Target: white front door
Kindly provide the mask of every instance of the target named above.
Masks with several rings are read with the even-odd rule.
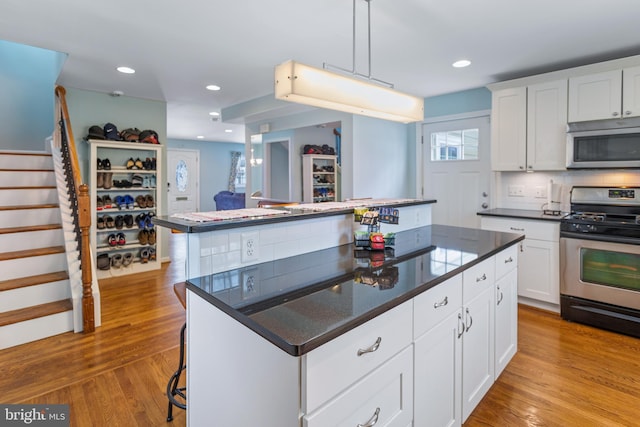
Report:
[[[465,227],[480,228],[480,221],[476,213],[489,207],[490,181],[490,125],[489,116],[477,117],[442,121],[423,124],[423,157],[422,161],[423,175],[423,198],[437,200],[432,209],[432,223]]]
[[[167,161],[168,169],[167,173],[168,185],[168,216],[175,213],[194,212],[199,211],[199,150],[167,149]]]

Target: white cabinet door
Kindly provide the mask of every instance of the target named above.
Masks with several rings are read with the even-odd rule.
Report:
[[[569,112],[568,117],[569,122],[574,122],[615,118],[621,118],[622,96],[622,70],[616,70],[601,73],[569,78],[569,101],[568,108]]]
[[[527,170],[566,170],[566,136],[567,114],[567,79],[527,86],[527,153],[526,158]]]
[[[492,94],[491,152],[491,164],[492,170],[505,171],[524,171],[526,164],[526,120],[527,96],[525,87],[520,87],[495,91]]]
[[[491,286],[469,303],[463,307],[463,313],[465,325],[465,331],[462,338],[462,421],[465,421],[492,385],[494,381],[494,356],[495,352],[494,343],[494,287]]]
[[[496,282],[495,293],[496,291],[495,300],[496,307],[495,318],[495,379],[499,376],[517,351],[517,321],[518,317],[517,312],[517,269],[513,269]]]
[[[640,66],[623,69],[623,117],[635,117],[640,116]]]
[[[555,304],[559,304],[559,242],[530,239],[526,238],[520,245],[521,249],[519,256],[518,295]]]
[[[415,341],[415,349],[414,420],[414,427],[430,427],[461,426],[461,364],[462,360],[461,345],[461,338],[464,327],[462,316],[462,312],[459,310],[434,327]]]

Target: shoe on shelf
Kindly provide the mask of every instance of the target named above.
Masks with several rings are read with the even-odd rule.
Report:
[[[126,207],[126,209],[133,209],[134,207],[134,200],[132,196],[127,194],[127,195],[124,196],[124,203]]]
[[[119,230],[120,230],[123,228],[124,224],[124,219],[122,215],[118,215],[115,219],[115,228]]]
[[[144,188],[150,188],[150,177],[147,175],[145,175],[143,179],[142,186]]]
[[[132,187],[142,187],[144,182],[144,180],[143,176],[138,174],[134,174],[132,177],[131,181],[132,183]]]
[[[156,235],[155,230],[156,229],[152,228],[148,230],[148,244],[151,245],[155,245],[156,243]]]
[[[150,212],[145,215],[145,226],[148,230],[149,229],[153,228],[153,218],[155,215],[154,213]]]
[[[139,229],[144,229],[145,227],[146,218],[146,214],[142,213],[138,215],[137,215],[135,219],[135,221]]]
[[[105,195],[104,197],[103,195],[103,206],[105,209],[109,209],[112,208],[113,201],[112,200],[109,195]]]
[[[140,251],[141,263],[147,263],[149,260],[149,249],[147,248],[142,248]]]
[[[103,160],[102,161],[103,169],[106,170],[111,170],[111,164],[109,159],[105,159]]]
[[[96,210],[101,211],[99,210],[103,210],[103,201],[102,197],[98,196],[97,199],[97,201]]]
[[[100,158],[97,158],[97,170],[103,170],[104,168],[102,161]]]
[[[136,158],[135,163],[136,170],[137,169],[144,169],[143,162],[138,158]]]
[[[151,170],[152,168],[152,163],[150,158],[148,156],[143,163],[144,169],[147,170]]]
[[[97,173],[96,186],[98,188],[102,188],[103,186],[104,178],[104,174],[102,173]]]
[[[156,170],[156,159],[154,156],[151,160],[151,170]]]
[[[138,195],[135,200],[139,208],[144,208],[146,207],[146,203],[145,198],[143,195]]]
[[[124,215],[124,224],[126,228],[132,228],[133,226],[133,216],[130,214],[126,214],[128,215]]]
[[[150,182],[149,183],[150,188],[156,188],[156,177],[155,175],[151,175],[149,179]]]
[[[150,248],[149,249],[149,258],[151,261],[155,261],[156,259],[156,249],[152,247]]]
[[[100,230],[104,229],[105,227],[105,222],[103,217],[98,217],[97,220],[97,229]]]
[[[107,241],[110,247],[114,247],[117,246],[117,239],[116,234],[109,234],[107,238]]]
[[[124,196],[121,196],[119,195],[115,197],[114,201],[117,206],[119,210],[123,209],[124,203]]]
[[[147,208],[151,208],[154,207],[154,199],[152,195],[146,195],[145,198],[145,203]]]
[[[113,183],[113,173],[109,172],[110,173],[104,173],[103,179],[103,183],[102,188],[106,189],[110,189],[112,187]]]
[[[122,246],[126,245],[126,238],[124,233],[118,233],[116,236],[117,242],[117,246]]]
[[[113,218],[110,216],[108,215],[104,217],[104,220],[106,228],[112,229],[115,227],[115,223]]]
[[[135,164],[133,158],[129,158],[126,162],[126,164],[125,165],[128,170],[133,168]]]
[[[129,265],[133,262],[133,254],[129,252],[128,252],[124,254],[123,257],[122,265],[125,267]]]
[[[122,266],[123,262],[123,258],[122,254],[114,254],[111,258],[111,267],[119,269]]]
[[[109,270],[110,268],[110,259],[108,254],[105,253],[103,254],[98,255],[97,260],[97,268],[101,270]]]
[[[148,239],[149,235],[147,230],[146,229],[142,229],[138,234],[138,239],[140,244],[143,245],[147,245],[149,244]]]

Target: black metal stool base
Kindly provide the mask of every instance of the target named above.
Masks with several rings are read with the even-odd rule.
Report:
[[[186,387],[178,387],[179,382],[182,374],[186,368],[186,364],[184,362],[184,351],[186,323],[182,327],[180,333],[180,344],[179,367],[170,378],[167,386],[168,410],[167,421],[173,421],[173,406],[186,410],[187,407],[186,402]]]

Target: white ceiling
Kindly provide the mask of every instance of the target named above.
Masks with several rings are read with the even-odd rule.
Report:
[[[244,141],[243,125],[211,122],[209,112],[273,93],[273,70],[275,65],[290,59],[321,67],[323,62],[347,68],[352,66],[352,0],[181,0],[113,0],[102,2],[82,0],[3,0],[0,4],[0,39],[63,52],[69,55],[58,82],[64,86],[110,93],[119,89],[128,96],[167,101],[169,138],[194,139],[199,134],[212,141]],[[427,97],[483,86],[492,82],[632,55],[640,54],[640,5],[637,0],[439,0],[371,0],[372,77],[395,83],[396,89],[419,96]],[[357,0],[357,72],[367,73],[366,0]],[[450,64],[463,57],[474,61],[470,67],[455,70]],[[121,64],[137,69],[134,75],[125,75],[114,71]],[[219,92],[206,91],[204,86],[212,83],[223,87]]]

